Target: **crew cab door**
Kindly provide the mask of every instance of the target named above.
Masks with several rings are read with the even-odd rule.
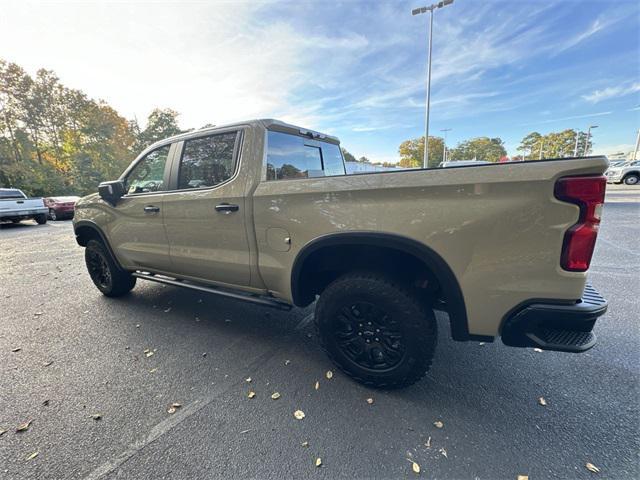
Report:
[[[170,160],[176,148],[176,144],[168,144],[152,150],[134,164],[125,174],[123,178],[127,192],[108,213],[113,215],[113,221],[109,223],[108,236],[110,243],[121,263],[127,266],[139,269],[170,270],[169,245],[163,222],[163,206],[168,184]]]
[[[248,236],[245,223],[244,177],[238,174],[239,152],[242,132],[238,130],[229,130],[189,138],[180,143],[173,163],[171,176],[173,192],[167,195],[164,201],[164,220],[170,247],[170,254],[175,275],[235,286],[248,286],[250,282],[250,258]]]

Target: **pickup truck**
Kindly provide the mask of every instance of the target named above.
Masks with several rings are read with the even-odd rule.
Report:
[[[608,304],[585,280],[595,244],[606,187],[604,157],[592,157],[346,175],[338,138],[273,120],[255,120],[183,134],[158,142],[141,153],[117,180],[100,184],[99,192],[78,201],[73,224],[78,244],[85,247],[85,259],[90,277],[103,295],[115,297],[128,293],[139,279],[184,287],[282,309],[315,305],[315,318],[320,344],[341,370],[366,385],[389,388],[407,386],[421,378],[431,365],[439,331],[433,310],[445,311],[453,340],[490,342],[499,336],[506,345],[579,353],[595,346],[594,324]]]
[[[22,220],[33,219],[39,224],[45,224],[47,220],[48,208],[45,207],[44,202],[42,198],[28,198],[21,190],[12,188],[0,188],[0,222],[10,221],[16,224]]]
[[[640,181],[640,160],[638,160],[610,167],[605,173],[608,183],[624,183],[627,185],[637,185]]]

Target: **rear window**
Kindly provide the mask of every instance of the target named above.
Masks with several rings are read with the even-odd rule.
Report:
[[[20,190],[14,189],[10,189],[12,190],[6,189],[8,190],[0,190],[0,199],[25,199],[26,197]]]
[[[267,180],[275,180],[319,177],[345,174],[343,159],[339,146],[331,143],[314,140],[304,137],[280,132],[268,131],[267,161]]]

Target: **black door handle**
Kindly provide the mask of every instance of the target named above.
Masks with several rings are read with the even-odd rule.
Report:
[[[219,212],[226,214],[231,214],[229,213],[235,212],[239,210],[239,206],[235,204],[221,203],[223,204],[216,205],[215,208],[216,211]]]
[[[160,210],[160,208],[152,205],[150,205],[144,207],[144,212],[147,213],[158,213]]]

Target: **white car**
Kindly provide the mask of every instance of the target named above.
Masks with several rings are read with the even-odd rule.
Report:
[[[5,221],[11,221],[17,223],[26,219],[34,219],[38,224],[42,224],[46,223],[49,210],[45,205],[42,198],[28,198],[21,190],[10,188],[0,188],[0,222]]]
[[[608,183],[623,183],[627,185],[637,185],[640,181],[640,160],[639,160],[628,163],[626,163],[620,166],[610,166],[605,173]]]

